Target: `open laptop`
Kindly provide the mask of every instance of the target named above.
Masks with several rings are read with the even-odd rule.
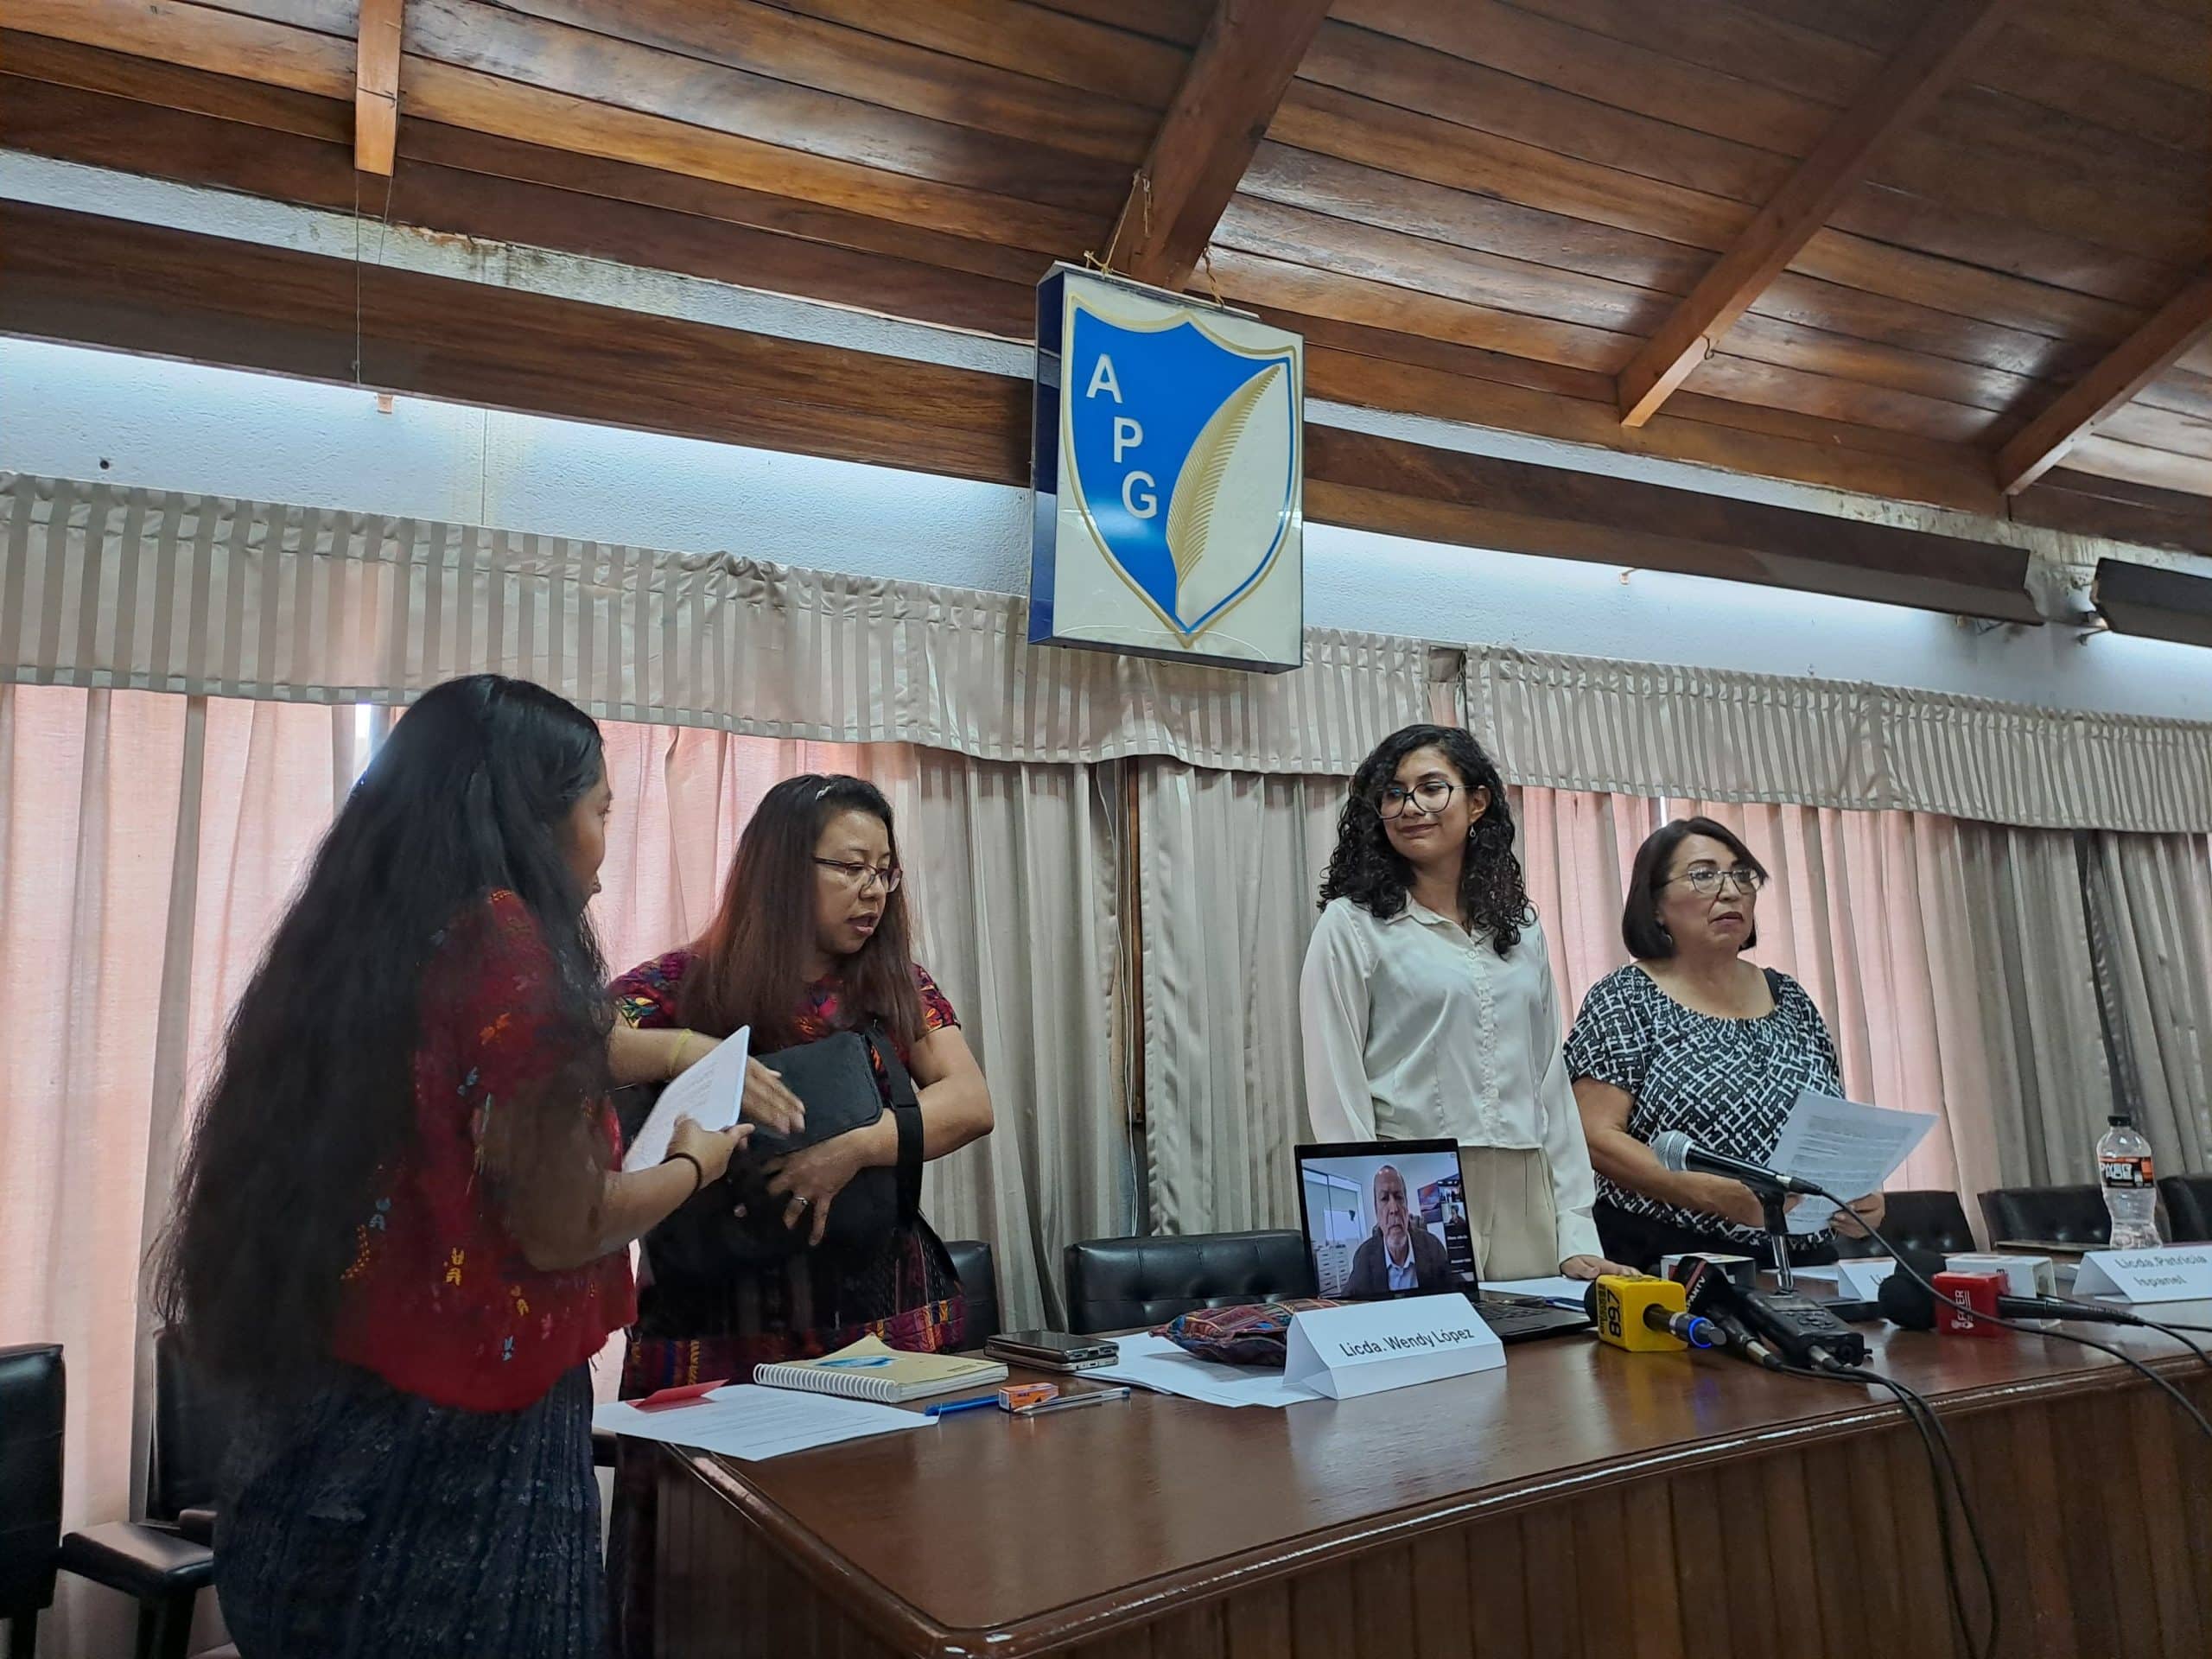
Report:
[[[1468,1296],[1500,1341],[1509,1343],[1586,1328],[1586,1317],[1537,1299],[1481,1291],[1458,1147],[1448,1139],[1429,1141],[1300,1145],[1295,1149],[1303,1228],[1312,1253],[1318,1294],[1338,1300],[1357,1300],[1455,1291]]]

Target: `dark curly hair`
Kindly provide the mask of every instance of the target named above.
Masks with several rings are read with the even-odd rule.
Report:
[[[1344,896],[1380,918],[1388,919],[1405,908],[1410,880],[1410,863],[1390,845],[1376,801],[1408,754],[1427,747],[1441,751],[1468,791],[1487,789],[1491,802],[1470,837],[1459,883],[1460,906],[1473,932],[1486,933],[1501,958],[1510,953],[1535,917],[1514,845],[1515,833],[1504,784],[1495,765],[1469,733],[1461,728],[1423,724],[1406,727],[1388,737],[1366,758],[1351,780],[1339,818],[1337,842],[1320,888],[1320,906]]]

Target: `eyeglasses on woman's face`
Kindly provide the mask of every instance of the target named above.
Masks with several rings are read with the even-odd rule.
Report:
[[[1707,868],[1694,869],[1669,879],[1667,884],[1687,883],[1699,896],[1712,897],[1722,891],[1724,883],[1732,882],[1740,893],[1755,893],[1764,886],[1767,879],[1764,873],[1751,866],[1738,865],[1726,869]]]
[[[1395,782],[1385,785],[1371,798],[1371,804],[1379,816],[1387,820],[1399,817],[1408,811],[1409,804],[1425,815],[1440,814],[1449,806],[1457,785],[1442,779],[1428,778],[1409,787]]]
[[[846,887],[863,893],[874,887],[880,886],[887,895],[899,890],[904,874],[899,866],[873,867],[864,862],[840,861],[817,857],[812,861],[819,867],[836,873]]]

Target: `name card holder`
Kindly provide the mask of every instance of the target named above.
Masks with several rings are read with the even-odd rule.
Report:
[[[1342,1400],[1504,1366],[1503,1347],[1465,1296],[1446,1294],[1297,1313],[1287,1336],[1285,1380],[1329,1397]]]
[[[1896,1270],[1897,1262],[1891,1257],[1841,1258],[1836,1264],[1839,1295],[1847,1300],[1874,1300],[1878,1296],[1881,1284]]]
[[[2094,1297],[2132,1303],[2212,1300],[2212,1245],[2193,1244],[2125,1251],[2091,1251],[2082,1258],[2073,1288],[2076,1297]]]

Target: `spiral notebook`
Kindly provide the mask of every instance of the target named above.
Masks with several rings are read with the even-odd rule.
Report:
[[[823,1358],[762,1365],[756,1369],[753,1380],[756,1384],[887,1403],[904,1403],[937,1395],[1002,1381],[1008,1374],[1006,1365],[991,1360],[952,1355],[910,1353],[894,1350],[871,1335]]]

